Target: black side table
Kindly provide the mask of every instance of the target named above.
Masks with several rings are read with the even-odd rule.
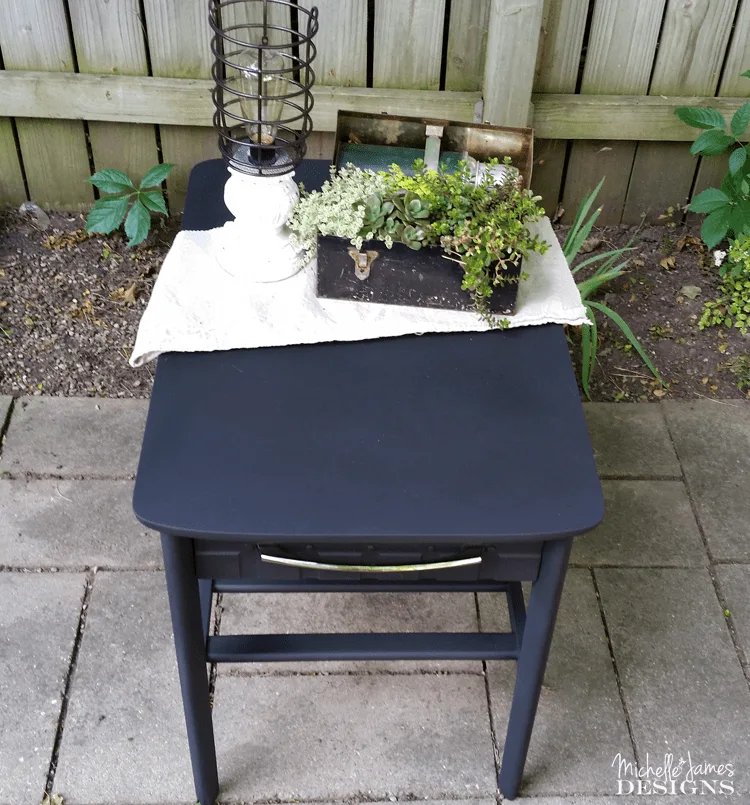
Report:
[[[573,538],[595,527],[603,518],[603,500],[563,330],[555,325],[505,332],[417,336],[373,341],[196,354],[167,354],[159,359],[134,496],[134,509],[141,522],[161,533],[172,620],[197,797],[201,805],[213,805],[219,791],[206,662],[401,659],[516,659],[517,675],[499,781],[501,793],[514,799],[519,789]],[[212,592],[495,591],[506,594],[512,631],[498,634],[208,635]],[[204,230],[229,219],[221,197],[226,172],[220,160],[199,164],[192,173],[183,227]],[[307,162],[298,172],[307,187],[318,186],[327,173],[327,163]],[[533,581],[527,613],[520,585],[523,580]]]

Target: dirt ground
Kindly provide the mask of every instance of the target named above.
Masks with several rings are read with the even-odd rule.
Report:
[[[177,222],[155,223],[155,230],[144,245],[128,251],[121,235],[87,237],[83,217],[50,213],[50,226],[43,231],[35,219],[13,211],[0,213],[0,394],[31,394],[148,397],[153,379],[153,366],[133,371],[127,362],[140,318],[163,259],[178,227]],[[699,331],[698,324],[704,302],[717,296],[719,273],[697,237],[697,226],[672,225],[653,227],[615,227],[595,231],[594,253],[633,242],[629,272],[598,297],[623,316],[654,361],[668,387],[656,383],[614,325],[600,319],[598,363],[592,381],[592,398],[602,401],[747,397],[750,386],[750,337],[722,327]],[[578,364],[578,335],[571,333],[573,359]],[[743,391],[737,387],[743,378],[749,384]]]

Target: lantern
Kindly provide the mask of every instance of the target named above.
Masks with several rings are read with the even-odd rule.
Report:
[[[210,24],[213,34],[214,124],[219,134],[219,146],[230,173],[225,190],[225,203],[236,220],[225,226],[219,238],[219,262],[232,274],[243,273],[260,282],[276,281],[292,275],[300,268],[298,250],[290,243],[285,230],[286,221],[299,195],[293,171],[305,156],[307,138],[312,130],[312,119],[314,73],[311,67],[316,51],[313,39],[318,29],[318,8],[306,9],[295,0],[210,0]]]

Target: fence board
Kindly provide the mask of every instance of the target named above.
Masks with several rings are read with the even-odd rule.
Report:
[[[598,0],[595,7],[581,91],[587,94],[646,94],[648,87],[666,0]],[[622,217],[636,144],[605,142],[597,143],[596,149],[585,143],[575,143],[571,150],[568,171],[569,181],[564,193],[565,220],[571,220],[584,194],[596,185],[605,169],[609,175],[606,189],[603,193],[604,207],[600,220],[602,224],[619,223]]]
[[[531,98],[543,17],[544,0],[493,0],[490,15],[484,85],[484,119],[492,123],[509,126],[525,126],[529,124]]]
[[[9,205],[16,206],[26,200],[26,195],[22,172],[18,158],[15,140],[12,129],[12,122],[6,118],[0,118],[0,207]]]
[[[321,84],[351,86],[367,86],[367,0],[351,0],[343,5],[337,0],[317,0],[320,28],[315,42],[318,50],[317,58],[313,65],[317,83]]]
[[[715,93],[735,14],[738,0],[694,0],[689,4],[681,0],[669,0],[650,90],[651,95],[671,95],[678,94],[711,95]],[[685,145],[664,142],[660,143],[642,143],[638,145],[623,216],[624,222],[636,222],[643,216],[650,222],[654,222],[670,207],[683,207],[688,201],[697,163]]]
[[[408,89],[439,89],[445,7],[445,0],[378,0],[375,7],[373,82],[375,87],[388,87]]]
[[[144,0],[153,75],[195,79],[209,78],[212,61],[210,46],[211,35],[205,0]],[[193,166],[201,160],[219,156],[217,140],[213,131],[179,126],[161,126],[162,160],[177,165],[167,181],[170,212],[182,212],[189,173]],[[211,111],[206,105],[206,124],[210,123]]]
[[[447,53],[445,89],[457,91],[467,91],[482,90],[483,82],[491,0],[452,0]]]
[[[534,90],[539,93],[575,93],[589,7],[589,0],[546,0]],[[532,184],[537,194],[541,195],[546,209],[553,215],[556,211],[561,194],[564,170],[569,144],[563,140],[550,140],[538,139],[535,146],[535,157]]]
[[[111,73],[133,75],[147,75],[148,69],[143,26],[139,14],[138,0],[69,0],[70,15],[79,68],[82,73]],[[122,170],[138,182],[158,160],[156,133],[152,126],[140,126],[133,124],[117,125],[92,121],[89,125],[90,142],[96,170],[115,168]]]
[[[719,96],[742,97],[750,97],[750,80],[739,76],[750,67],[750,0],[741,0],[741,5],[737,17],[735,29],[729,49],[719,92]],[[709,187],[718,187],[728,169],[726,157],[701,158],[693,193],[696,195]]]
[[[16,123],[30,195],[41,206],[83,209],[93,201],[93,188],[84,181],[89,176],[90,168],[83,126],[79,123],[19,119]],[[0,48],[6,70],[70,71],[74,69],[73,55],[68,36],[67,22],[62,0],[4,0],[0,5]]]

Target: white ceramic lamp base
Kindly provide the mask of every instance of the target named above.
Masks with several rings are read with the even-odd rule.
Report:
[[[261,283],[277,282],[289,278],[301,270],[301,249],[291,242],[286,223],[299,197],[299,190],[292,173],[276,177],[246,175],[229,167],[230,177],[226,183],[224,197],[227,208],[235,216],[235,220],[224,225],[218,239],[217,259],[224,270],[233,276]]]

